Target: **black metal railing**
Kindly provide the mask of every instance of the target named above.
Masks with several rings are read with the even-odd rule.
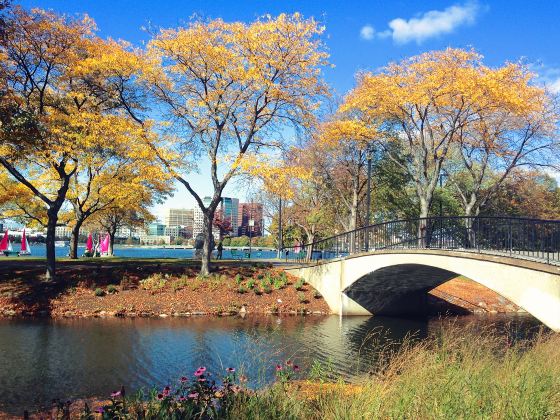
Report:
[[[391,221],[372,225],[303,245],[283,248],[282,252],[284,259],[301,262],[325,259],[342,258],[359,253],[395,249],[442,249],[489,253],[536,260],[552,264],[560,264],[560,220],[546,220],[510,217],[475,217],[454,216],[450,217],[434,217]]]

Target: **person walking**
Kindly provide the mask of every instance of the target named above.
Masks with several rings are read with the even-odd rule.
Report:
[[[221,260],[222,259],[223,245],[221,240],[218,244],[217,249],[217,259]]]

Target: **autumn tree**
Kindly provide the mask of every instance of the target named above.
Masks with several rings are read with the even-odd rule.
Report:
[[[440,174],[450,152],[459,141],[459,132],[477,119],[477,113],[492,107],[495,99],[499,104],[504,87],[498,76],[502,69],[493,70],[483,65],[481,56],[475,52],[450,48],[446,50],[429,52],[391,64],[378,73],[364,73],[359,75],[357,87],[346,97],[340,111],[348,121],[359,123],[378,132],[375,136],[376,145],[386,151],[388,156],[410,176],[414,185],[419,207],[419,215],[422,219],[428,216]],[[396,142],[405,159],[400,161],[388,146]]]
[[[518,217],[523,217],[554,220],[560,219],[560,188],[556,180],[543,171],[531,169],[526,170],[523,167],[514,169],[506,179],[499,186],[495,191],[491,200],[481,210],[481,215],[486,216],[502,216],[505,214]]]
[[[45,205],[47,218],[47,278],[55,278],[55,231],[60,211],[66,199],[72,179],[80,168],[80,163],[100,148],[97,142],[100,133],[120,135],[127,130],[128,118],[124,113],[137,106],[134,93],[128,94],[128,85],[109,71],[118,65],[134,69],[131,59],[122,63],[118,60],[127,55],[124,46],[112,41],[105,41],[95,36],[95,23],[88,17],[72,18],[37,9],[29,12],[17,7],[8,14],[6,34],[0,48],[1,65],[0,72],[2,92],[0,122],[0,163],[12,177],[32,192]]]
[[[558,139],[559,112],[554,99],[542,88],[535,85],[533,75],[522,66],[517,64],[509,64],[497,70],[487,70],[485,76],[489,79],[486,86],[499,92],[484,95],[490,103],[485,104],[475,111],[473,121],[459,130],[457,150],[459,165],[449,164],[446,172],[461,202],[464,216],[478,215],[481,209],[512,173],[516,168],[536,169],[548,166],[553,167],[559,163],[560,143]]]
[[[163,30],[148,43],[148,56],[159,64],[159,70],[146,72],[145,77],[155,98],[165,109],[163,114],[169,122],[176,139],[176,151],[185,158],[180,163],[163,160],[175,177],[194,198],[204,215],[204,244],[201,273],[208,274],[211,252],[212,222],[224,189],[230,180],[239,173],[240,163],[249,155],[259,155],[286,143],[285,125],[308,127],[313,120],[319,97],[328,92],[320,77],[320,67],[325,64],[327,56],[319,38],[324,29],[311,19],[305,19],[299,14],[290,15],[282,14],[276,18],[266,17],[249,24],[239,22],[227,23],[221,20],[205,21],[194,21],[186,27]],[[209,163],[209,182],[213,189],[210,204],[204,205],[200,194],[188,179],[188,173],[201,167],[202,157]]]

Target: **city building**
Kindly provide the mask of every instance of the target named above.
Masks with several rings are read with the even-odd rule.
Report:
[[[150,245],[169,245],[171,242],[171,237],[167,235],[150,235],[142,234],[139,238],[141,244]]]
[[[59,238],[67,238],[67,239],[71,237],[72,230],[70,227],[66,226],[56,226],[55,229],[55,236]]]
[[[237,236],[238,226],[238,216],[239,200],[235,198],[223,197],[219,206],[214,216],[216,220],[220,219],[220,222],[228,221],[232,230],[228,233],[232,236]],[[194,237],[203,232],[204,216],[200,208],[194,208],[193,238]],[[216,241],[220,239],[220,229],[214,226],[213,227],[213,235]],[[211,197],[204,197],[203,202],[204,206],[208,206],[211,201]]]
[[[204,215],[201,209],[197,206],[194,210],[193,215],[193,238],[202,233],[204,224]],[[218,241],[219,239],[219,230],[213,227],[213,235],[215,240]],[[211,197],[204,197],[202,201],[205,207],[209,205],[211,201]]]
[[[227,197],[223,197],[221,203],[220,210],[220,217],[223,222],[229,222],[230,227],[231,231],[229,233],[230,236],[237,236],[238,232],[238,221],[239,199]]]
[[[166,226],[165,231],[165,235],[169,236],[173,239],[180,238],[184,238],[189,239],[193,237],[193,232],[192,227],[180,226]]]
[[[239,203],[238,210],[238,236],[250,236],[252,237],[263,236],[264,229],[263,220],[263,205],[260,203]]]
[[[194,209],[168,209],[164,222],[167,227],[170,228],[181,226],[192,229],[194,222]]]
[[[148,225],[148,235],[155,236],[161,236],[165,234],[165,225],[157,222],[153,222]]]

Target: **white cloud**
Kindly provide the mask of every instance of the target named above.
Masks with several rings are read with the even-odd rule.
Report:
[[[373,39],[375,35],[375,31],[374,27],[368,24],[368,25],[363,26],[360,31],[360,37],[363,39],[367,40],[371,40]]]
[[[560,94],[560,77],[555,80],[551,82],[548,86],[550,90],[554,93],[556,93]]]
[[[455,5],[448,7],[442,11],[436,10],[429,11],[411,19],[398,18],[391,20],[388,25],[391,28],[377,34],[379,38],[391,37],[397,43],[402,44],[414,41],[420,43],[427,39],[453,32],[457,27],[468,24],[474,23],[480,9],[477,2],[469,2],[463,5]],[[372,39],[375,33],[371,33]]]
[[[560,94],[560,67],[556,67],[547,65],[541,62],[542,63],[530,63],[528,66],[529,70],[536,75],[535,81],[537,84],[547,88],[551,92],[556,94]]]

